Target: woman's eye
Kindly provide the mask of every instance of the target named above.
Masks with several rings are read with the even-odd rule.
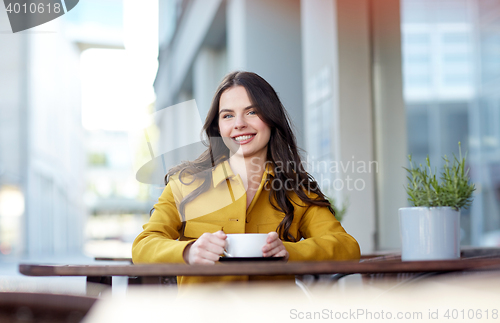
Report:
[[[256,112],[252,110],[253,111],[249,111],[248,114],[252,115],[256,115],[257,113]]]
[[[232,115],[228,114],[225,115],[221,118],[226,119],[232,117]]]

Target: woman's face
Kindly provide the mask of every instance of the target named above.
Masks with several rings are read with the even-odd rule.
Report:
[[[233,154],[240,154],[246,158],[251,157],[259,157],[266,160],[267,154],[267,148],[271,133],[270,127],[261,120],[257,113],[257,110],[253,107],[246,90],[243,86],[236,86],[228,89],[221,94],[219,105],[219,129],[225,144]]]

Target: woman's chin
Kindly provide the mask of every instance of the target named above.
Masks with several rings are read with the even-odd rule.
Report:
[[[231,150],[231,157],[235,157],[242,158],[246,157],[243,151],[241,150],[243,149],[239,149],[237,150]]]
[[[233,155],[237,154],[241,155],[243,154],[243,150],[241,146],[236,144],[235,144],[228,146],[228,147],[230,151],[232,156]]]

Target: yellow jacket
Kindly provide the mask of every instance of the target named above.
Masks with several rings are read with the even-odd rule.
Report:
[[[213,233],[222,229],[225,233],[268,233],[276,230],[284,215],[272,207],[269,201],[274,173],[269,166],[264,173],[259,188],[247,210],[246,207],[246,194],[241,178],[234,175],[227,161],[217,166],[212,173],[212,187],[185,206],[185,228],[182,236],[182,220],[177,207],[181,200],[202,183],[195,181],[188,185],[182,183],[177,176],[172,176],[154,208],[150,221],[143,226],[143,232],[135,239],[132,249],[133,263],[184,263],[183,250],[193,240],[200,237],[205,232]],[[336,260],[357,260],[361,256],[358,242],[346,232],[341,225],[326,207],[307,205],[299,199],[297,195],[293,194],[295,214],[289,231],[299,242],[283,242],[289,254],[289,261]],[[213,277],[191,277],[183,276],[178,278],[178,284],[201,282],[254,280],[252,279],[267,279],[262,277],[235,276]],[[268,279],[294,278],[289,276],[278,277],[274,276]],[[190,183],[191,179],[182,177],[184,183]]]

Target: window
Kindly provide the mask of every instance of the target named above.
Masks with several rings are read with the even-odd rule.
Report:
[[[463,234],[461,244],[484,245],[500,245],[500,95],[500,18],[500,0],[402,0],[401,5],[402,15],[402,41],[404,96],[406,107],[409,152],[417,163],[423,162],[428,154],[435,167],[442,165],[442,155],[458,154],[458,142],[462,142],[462,152],[468,151],[468,163],[472,180],[479,189],[475,193],[473,205],[469,210],[462,210],[461,226]]]

